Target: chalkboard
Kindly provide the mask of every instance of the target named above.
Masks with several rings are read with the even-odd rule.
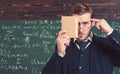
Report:
[[[42,69],[50,58],[54,51],[55,44],[55,40],[57,35],[57,33],[60,29],[61,28],[61,24],[59,19],[55,19],[47,20],[49,19],[45,19],[43,20],[0,20],[0,74],[41,74],[41,71]],[[120,20],[118,19],[108,19],[108,21],[112,26],[114,28],[120,31]],[[101,32],[100,32],[95,28],[93,28],[93,32],[94,31],[98,32],[94,34],[98,35],[103,36],[105,35]],[[114,74],[120,74],[120,69],[118,68],[114,68]]]
[[[49,59],[49,58],[52,54],[54,49],[55,40],[57,33],[60,29],[60,21],[58,20],[1,20],[0,23],[0,74],[40,74],[41,70],[46,63]]]

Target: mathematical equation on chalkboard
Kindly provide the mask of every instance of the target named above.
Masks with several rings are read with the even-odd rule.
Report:
[[[46,20],[1,20],[0,23],[0,74],[36,74],[41,74],[41,71],[42,69],[48,61],[49,59],[52,55],[54,51],[55,47],[55,40],[58,32],[61,28],[61,24],[60,20],[51,19],[53,20],[44,19]],[[110,19],[108,21],[114,29],[120,31],[120,20],[116,19]],[[93,29],[94,34],[102,36],[104,36],[105,35],[101,32],[95,29]],[[116,68],[113,73],[116,74],[120,73],[119,70],[119,68]]]
[[[46,63],[48,61],[50,56],[53,52],[55,45],[55,40],[57,33],[60,29],[60,21],[58,20],[12,20],[8,21],[0,21],[0,73],[5,74],[11,74],[9,73],[16,74],[22,73],[24,74],[28,73],[29,74],[40,74],[40,72],[42,68]]]

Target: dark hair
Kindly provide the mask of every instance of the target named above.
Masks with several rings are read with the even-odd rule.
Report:
[[[93,10],[88,6],[84,4],[78,3],[76,4],[72,7],[71,14],[71,15],[74,14],[81,15],[85,13],[91,13],[91,18],[93,15]]]

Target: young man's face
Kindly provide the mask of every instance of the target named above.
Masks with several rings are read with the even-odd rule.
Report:
[[[91,13],[84,13],[86,14],[78,15],[72,15],[77,17],[79,22],[78,23],[78,38],[80,41],[84,41],[90,34],[92,26],[91,19]]]

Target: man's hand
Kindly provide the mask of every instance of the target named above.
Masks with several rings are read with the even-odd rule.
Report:
[[[110,25],[109,25],[105,19],[91,19],[93,25],[94,23],[97,28],[98,29],[105,33],[106,34],[108,34],[111,30],[112,32],[112,29]]]
[[[58,36],[56,40],[58,49],[58,53],[61,54],[63,54],[64,55],[66,51],[66,47],[69,46],[70,39],[68,35],[67,37],[66,31],[60,31],[58,34]]]

